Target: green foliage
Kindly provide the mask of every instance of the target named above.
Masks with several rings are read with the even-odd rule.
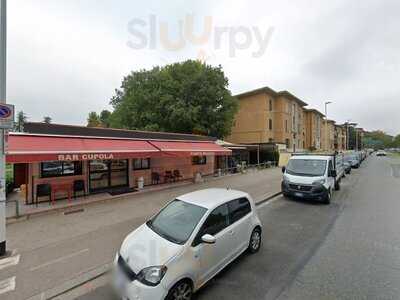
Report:
[[[26,115],[23,111],[19,111],[17,114],[16,121],[14,125],[14,131],[19,132],[23,132],[24,130],[24,125],[27,121],[27,119],[28,119]]]
[[[111,127],[110,126],[110,122],[111,112],[107,110],[102,110],[100,114],[99,119],[102,127],[107,128]]]
[[[87,119],[87,127],[100,127],[100,123],[101,124],[99,115],[97,113],[93,111],[94,112],[90,112]]]
[[[209,135],[221,138],[228,135],[231,129],[234,116],[238,108],[238,100],[233,97],[228,89],[228,80],[225,76],[221,67],[213,67],[197,61],[188,60],[182,63],[177,63],[163,67],[154,67],[153,69],[134,72],[124,78],[120,89],[116,91],[116,95],[110,100],[114,110],[111,117],[111,127],[143,130],[176,132],[181,133],[193,133]]]
[[[43,117],[43,122],[47,124],[50,124],[52,122],[52,118],[48,116],[44,116],[46,117]]]
[[[382,131],[376,130],[378,131],[374,131],[366,133],[365,132],[364,139],[364,144],[366,148],[381,149],[387,148],[396,147],[400,147],[400,137],[397,141],[397,146],[396,145],[396,140],[397,136],[395,139],[391,136]]]

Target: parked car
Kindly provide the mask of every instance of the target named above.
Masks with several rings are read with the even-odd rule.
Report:
[[[181,196],[167,204],[160,212],[127,236],[116,256],[114,264],[114,287],[121,299],[132,299],[151,300],[190,299],[195,292],[247,249],[251,253],[255,253],[260,249],[262,228],[253,200],[247,193],[226,189],[206,189]]]
[[[283,195],[287,198],[291,196],[309,199],[316,199],[328,204],[331,202],[332,192],[340,189],[340,182],[344,173],[343,164],[341,169],[337,169],[340,163],[336,163],[337,159],[337,155],[315,154],[302,154],[300,155],[293,155],[289,160],[287,166],[282,168],[283,174],[283,178],[281,187]]]
[[[347,174],[351,174],[352,167],[350,162],[346,161],[344,161],[344,166],[346,175]]]
[[[386,151],[382,150],[378,150],[380,151],[377,151],[376,156],[379,156],[377,157],[382,156],[387,156],[387,155]]]
[[[345,162],[346,162],[350,163],[351,167],[356,169],[360,167],[361,162],[360,160],[360,156],[355,152],[349,152],[351,153],[346,153],[344,157]]]

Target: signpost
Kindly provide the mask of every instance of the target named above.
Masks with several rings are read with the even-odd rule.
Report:
[[[5,145],[5,130],[8,128],[12,128],[14,117],[14,107],[5,104],[6,100],[6,43],[7,39],[6,34],[7,33],[6,26],[6,0],[0,0],[0,73],[0,144],[0,257],[6,255],[6,182]]]

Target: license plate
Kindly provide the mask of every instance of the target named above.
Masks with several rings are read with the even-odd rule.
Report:
[[[297,193],[293,194],[297,197],[302,197],[305,195],[302,193],[295,192]]]

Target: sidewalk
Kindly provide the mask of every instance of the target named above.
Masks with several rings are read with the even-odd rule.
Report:
[[[51,206],[48,202],[41,203],[37,206],[33,205],[26,205],[23,201],[19,199],[19,195],[15,192],[8,196],[8,200],[12,200],[6,204],[6,215],[9,223],[15,221],[17,214],[16,206],[19,201],[19,206],[18,210],[19,218],[24,219],[31,217],[50,213],[61,212],[80,209],[89,205],[96,203],[121,199],[125,199],[129,197],[133,199],[138,195],[151,192],[168,190],[184,186],[199,186],[199,184],[195,184],[191,181],[184,181],[182,182],[172,183],[146,187],[142,190],[125,194],[113,196],[108,193],[103,193],[91,195],[74,199],[70,203],[67,199],[61,200],[57,200],[55,204]],[[208,177],[204,178],[204,184],[220,181],[225,182],[224,180],[233,176],[240,176],[246,179],[246,175],[250,175],[256,172],[266,172],[271,174],[268,179],[269,183],[276,183],[276,179],[280,183],[280,172],[276,172],[276,169],[258,170],[254,169],[250,169],[244,174],[235,174],[219,177]],[[271,186],[271,196],[280,190],[280,185],[278,187]]]

